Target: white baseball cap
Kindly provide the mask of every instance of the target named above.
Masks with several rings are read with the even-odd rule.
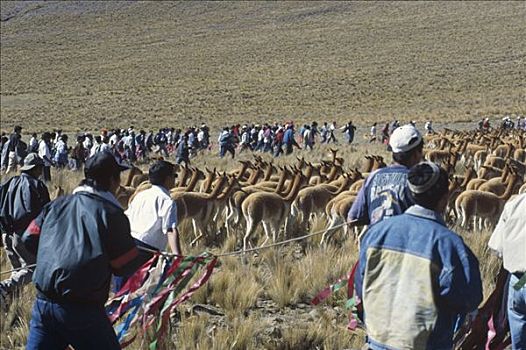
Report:
[[[421,143],[422,137],[419,131],[411,124],[407,124],[399,127],[394,130],[390,137],[389,144],[390,148],[393,153],[398,153],[410,151]]]

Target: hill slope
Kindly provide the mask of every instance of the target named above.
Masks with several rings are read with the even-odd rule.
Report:
[[[154,2],[1,2],[1,104],[2,130],[20,122],[36,130],[58,127],[71,130],[109,126],[125,126],[131,121],[137,126],[186,125],[204,120],[216,125],[227,122],[260,121],[264,115],[274,119],[293,118],[297,120],[324,119],[370,121],[396,117],[422,119],[432,116],[454,120],[473,119],[475,115],[504,112],[526,112],[525,88],[526,28],[523,21],[526,16],[526,5],[522,2],[447,3],[443,2],[364,3],[238,2]]]

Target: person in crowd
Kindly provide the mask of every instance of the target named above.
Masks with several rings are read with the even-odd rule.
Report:
[[[477,125],[478,125],[478,129],[481,130],[483,130],[484,120],[484,118],[483,118],[481,119],[480,119]]]
[[[393,164],[387,167],[379,169],[371,173],[367,178],[363,186],[360,190],[348,214],[348,219],[351,223],[351,226],[375,224],[385,218],[401,214],[414,203],[408,191],[406,181],[409,168],[420,162],[423,156],[423,138],[416,128],[409,124],[397,128],[390,137],[389,148],[392,153],[393,160]]]
[[[89,157],[93,157],[96,154],[100,152],[102,145],[102,137],[98,135],[94,137],[94,141],[95,140],[93,147],[91,149]]]
[[[517,116],[516,123],[516,128],[519,130],[526,130],[526,119],[521,118],[521,116]]]
[[[37,264],[33,276],[33,282],[36,286],[37,294],[29,327],[26,349],[64,349],[71,345],[74,349],[120,349],[114,330],[107,316],[104,306],[108,298],[112,274],[117,275],[125,275],[137,269],[142,262],[134,241],[130,233],[130,223],[114,194],[120,185],[120,173],[128,167],[118,164],[111,153],[103,151],[88,159],[84,168],[85,178],[74,191],[72,195],[60,197],[44,207],[40,213],[28,226],[22,238],[27,250],[37,256]]]
[[[389,140],[389,135],[390,137],[389,130],[389,123],[386,123],[382,129],[381,131],[382,135],[382,144],[388,144]]]
[[[328,138],[329,128],[326,121],[320,129],[320,144],[327,143]]]
[[[303,140],[304,146],[302,147],[306,150],[308,149],[313,150],[314,142],[314,136],[310,125],[305,125],[303,135]]]
[[[134,239],[137,246],[147,250],[140,250],[139,254],[144,262],[150,259],[152,255],[152,251],[165,251],[168,245],[174,254],[181,255],[182,253],[180,246],[179,233],[177,227],[177,207],[175,202],[170,196],[170,189],[174,187],[176,175],[175,168],[172,163],[165,161],[157,161],[150,166],[148,175],[152,187],[137,194],[125,212],[130,222],[131,234]],[[127,279],[130,275],[115,278],[115,290],[117,291],[123,286]]]
[[[348,144],[352,144],[352,142],[353,142],[356,129],[356,127],[354,126],[352,121],[349,121],[349,123],[345,125],[341,128],[342,132],[346,135],[348,142]]]
[[[285,132],[283,136],[283,143],[285,146],[285,154],[288,155],[292,153],[293,152],[293,148],[294,146],[298,148],[298,149],[302,149],[301,148],[298,144],[295,139],[294,132],[294,128],[293,124],[287,124]]]
[[[121,130],[117,128],[111,131],[111,135],[107,135],[109,138],[109,142],[110,147],[114,148],[119,142],[121,139]]]
[[[153,140],[154,144],[158,146],[158,151],[157,151],[161,156],[168,157],[168,153],[166,148],[167,144],[167,140],[166,135],[163,129],[159,129],[159,131],[155,136]]]
[[[36,133],[32,133],[28,146],[28,152],[31,153],[37,153],[38,151],[38,137]]]
[[[263,129],[263,147],[262,151],[265,152],[272,152],[273,138],[273,131],[270,125],[266,123],[265,122]]]
[[[50,200],[49,192],[45,184],[38,179],[42,174],[44,162],[36,153],[29,153],[24,160],[20,175],[12,177],[0,186],[0,225],[3,245],[13,269],[20,269],[17,271],[13,271],[8,279],[3,280],[0,284],[0,289],[5,309],[8,305],[8,300],[25,285],[31,282],[32,270],[29,266],[36,262],[36,257],[26,250],[22,242],[22,235],[30,223]]]
[[[390,133],[391,135],[394,131],[396,129],[400,126],[400,124],[398,120],[396,120],[392,123]]]
[[[364,323],[366,328],[368,349],[452,349],[455,327],[459,319],[476,309],[482,300],[482,284],[478,260],[459,235],[448,229],[442,217],[448,202],[448,173],[433,163],[425,162],[416,165],[408,171],[407,185],[414,204],[404,213],[371,226],[361,240],[358,266],[355,278],[356,294],[362,302]]]
[[[283,127],[279,126],[276,130],[273,141],[272,145],[274,157],[278,157],[283,151],[282,147],[283,143],[284,133]]]
[[[59,168],[63,168],[67,166],[68,164],[68,145],[67,147],[68,136],[64,134],[61,134],[55,146],[55,153],[53,158],[54,162],[55,165]]]
[[[177,144],[176,159],[176,163],[180,165],[183,161],[186,165],[190,165],[190,155],[188,145],[188,137],[185,133],[179,141],[178,146]]]
[[[251,150],[250,139],[250,134],[247,126],[245,125],[244,124],[241,130],[241,141],[239,145],[239,152],[241,152],[247,150]]]
[[[219,144],[220,148],[220,156],[222,159],[225,155],[227,151],[228,152],[232,155],[232,160],[235,156],[235,148],[234,143],[233,136],[228,127],[225,127],[221,133],[218,139]]]
[[[525,252],[526,242],[526,232],[525,228],[526,224],[526,194],[522,193],[509,200],[505,205],[496,227],[488,243],[489,248],[493,250],[497,255],[503,259],[503,267],[510,274],[506,292],[504,294],[507,298],[507,312],[512,344],[512,349],[526,349],[526,256]]]
[[[485,117],[487,118],[484,118],[482,128],[484,131],[488,131],[489,130],[491,126],[490,123],[489,118]]]
[[[84,147],[84,140],[85,136],[83,135],[78,135],[76,141],[76,143],[72,151],[71,156],[72,160],[74,161],[74,165],[73,170],[80,170],[82,167],[85,161],[86,157],[86,150]]]
[[[14,127],[14,130],[9,138],[9,142],[7,148],[8,157],[8,161],[6,169],[6,174],[12,171],[16,173],[18,162],[18,155],[19,151],[18,148],[20,144],[21,138],[22,127],[18,125]]]
[[[432,122],[433,121],[429,120],[425,123],[426,134],[429,135],[431,135],[435,133],[433,129]]]
[[[370,143],[376,142],[377,138],[377,124],[375,121],[371,127],[370,131],[370,135],[369,142]]]
[[[38,156],[43,160],[43,167],[42,178],[44,182],[51,182],[51,166],[53,165],[53,161],[51,155],[51,149],[50,145],[51,135],[49,132],[44,132],[41,137],[39,144],[38,152]]]
[[[0,173],[2,173],[7,169],[7,165],[9,160],[8,154],[9,155],[8,149],[9,147],[9,137],[3,132],[2,131],[0,146]]]
[[[152,151],[153,145],[154,145],[153,141],[154,137],[154,133],[153,130],[149,130],[147,134],[146,132],[145,138],[145,142],[146,148],[147,153],[153,152]]]
[[[111,146],[109,144],[109,137],[107,136],[102,136],[101,140],[100,149],[99,147],[99,152],[111,152],[112,150]]]
[[[136,147],[136,159],[139,159],[143,160],[145,159],[147,155],[146,138],[146,134],[145,130],[141,129],[137,135],[135,139]]]
[[[332,143],[337,143],[337,140],[335,134],[336,126],[336,122],[334,121],[329,125],[328,130],[328,132],[327,143],[334,142]]]

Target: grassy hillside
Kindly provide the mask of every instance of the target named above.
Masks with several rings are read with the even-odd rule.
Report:
[[[2,130],[20,122],[37,131],[61,126],[70,131],[132,124],[145,127],[165,125],[182,126],[203,121],[218,125],[226,122],[294,119],[299,120],[323,119],[345,121],[350,118],[361,122],[399,118],[423,119],[431,116],[443,120],[469,120],[481,114],[510,112],[526,113],[526,40],[526,6],[524,2],[419,3],[273,2],[200,2],[196,3],[142,2],[13,2],[1,1],[1,108]]]

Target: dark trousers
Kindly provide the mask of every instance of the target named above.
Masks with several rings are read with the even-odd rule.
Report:
[[[228,145],[221,145],[220,148],[220,157],[223,158],[226,154],[226,152],[229,152],[232,156],[233,159],[235,156],[235,151],[233,147],[234,146]]]
[[[61,304],[39,298],[37,298],[34,303],[27,342],[26,350],[48,350],[66,349],[68,345],[73,346],[75,350],[110,349],[120,349],[114,330],[106,314],[104,307],[100,306],[76,304]]]

